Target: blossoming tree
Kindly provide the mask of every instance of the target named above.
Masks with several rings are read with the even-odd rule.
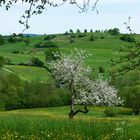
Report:
[[[87,57],[88,56],[85,52],[76,50],[70,52],[72,53],[68,55],[66,55],[62,53],[59,60],[58,58],[56,61],[52,61],[48,63],[49,67],[50,70],[52,74],[56,81],[64,84],[66,89],[70,92],[71,96],[71,100],[69,118],[71,118],[79,112],[86,113],[88,112],[87,105],[102,106],[111,106],[120,104],[122,101],[117,96],[117,91],[114,87],[109,85],[107,81],[102,81],[104,80],[100,79],[93,81],[89,78],[90,73],[91,75],[91,70],[89,67],[85,67],[84,65],[84,61]],[[74,105],[76,104],[85,105],[84,110],[74,110]]]

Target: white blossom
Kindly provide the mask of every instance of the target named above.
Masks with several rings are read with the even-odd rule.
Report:
[[[78,51],[76,48],[74,51],[70,51],[72,52],[68,55],[64,54],[61,54],[60,59],[58,59],[54,61],[49,62],[48,64],[53,76],[56,80],[57,81],[64,83],[65,87],[69,90],[74,99],[74,104],[92,105],[99,106],[109,106],[118,105],[122,103],[121,99],[118,97],[117,96],[117,91],[115,88],[115,87],[109,85],[107,80],[105,81],[104,82],[101,78],[99,79],[94,81],[89,78],[90,73],[91,75],[91,70],[89,67],[85,67],[84,64],[84,62],[88,55],[84,52],[82,51]]]

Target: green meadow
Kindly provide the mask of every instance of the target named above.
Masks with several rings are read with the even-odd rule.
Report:
[[[87,33],[85,37],[79,38],[75,38],[74,42],[70,43],[70,35],[66,35],[60,34],[56,35],[56,37],[51,40],[51,41],[56,43],[59,47],[61,51],[65,53],[69,53],[72,49],[77,48],[77,49],[86,51],[87,53],[91,55],[87,59],[85,63],[95,69],[95,74],[93,73],[94,77],[97,73],[98,67],[102,66],[105,70],[105,74],[108,75],[108,72],[111,68],[111,61],[109,60],[117,58],[123,53],[119,53],[119,51],[120,47],[128,45],[129,44],[125,42],[120,40],[120,36],[119,35],[115,36],[105,33],[95,33],[95,35],[98,38],[93,41],[89,41],[89,39],[91,35],[91,33]],[[9,59],[10,59],[12,64],[16,65],[17,66],[10,66],[12,65],[4,66],[8,69],[16,73],[21,76],[25,75],[23,76],[28,79],[30,80],[37,79],[44,80],[44,77],[47,77],[48,74],[41,68],[27,67],[29,66],[25,67],[18,66],[17,64],[22,63],[29,61],[32,57],[36,57],[40,59],[41,61],[45,62],[45,50],[48,48],[38,48],[34,47],[36,43],[43,42],[44,36],[37,36],[33,37],[30,37],[31,42],[28,46],[23,42],[11,43],[7,43],[1,46],[0,47],[0,56],[3,56]],[[18,51],[22,53],[20,53],[14,54],[14,51]],[[100,38],[103,34],[104,38],[102,39]],[[27,73],[25,72],[27,68]],[[38,72],[39,73],[41,74],[39,76]],[[43,79],[40,78],[42,77]]]
[[[7,42],[3,45],[0,46],[0,56],[2,56],[8,60],[10,60],[10,63],[5,65],[0,71],[0,75],[6,75],[11,73],[17,76],[22,82],[17,83],[13,80],[9,78],[12,86],[8,89],[4,88],[6,92],[11,99],[7,100],[12,104],[16,104],[16,110],[10,110],[14,106],[6,105],[10,108],[8,111],[4,109],[1,109],[0,114],[0,140],[140,140],[140,115],[133,115],[133,112],[131,108],[115,107],[118,113],[114,116],[107,116],[104,111],[110,108],[108,107],[97,107],[89,106],[89,112],[86,114],[79,114],[75,116],[73,120],[68,119],[69,106],[62,106],[69,104],[67,94],[62,89],[54,88],[55,83],[54,85],[47,88],[45,84],[54,82],[49,72],[43,67],[39,67],[27,65],[20,65],[30,61],[34,57],[38,58],[47,66],[45,62],[45,51],[49,48],[38,48],[34,46],[40,42],[44,42],[45,35],[37,36],[25,37],[23,38],[29,38],[31,42],[27,45],[23,41],[12,43]],[[85,64],[90,66],[93,70],[92,75],[94,78],[98,78],[98,68],[102,66],[105,70],[105,78],[109,78],[109,71],[113,69],[111,66],[111,59],[117,59],[125,53],[119,52],[120,48],[132,44],[121,40],[120,39],[121,34],[119,35],[111,35],[108,33],[87,33],[84,37],[78,38],[76,32],[75,37],[73,42],[70,42],[70,35],[58,34],[50,41],[58,45],[60,50],[68,55],[71,50],[75,48],[86,51],[90,56],[86,59]],[[129,76],[126,75],[126,79],[119,79],[118,85],[123,86],[123,81],[125,86],[129,87],[132,83],[139,85],[139,81],[140,79],[138,71],[133,79],[131,80],[133,73]],[[89,40],[91,34],[95,34],[94,35],[96,39],[92,41]],[[25,106],[21,106],[17,103],[23,102]],[[8,99],[2,94],[1,96],[6,100]],[[5,105],[5,103],[0,103],[0,107]],[[14,92],[9,94],[8,90],[13,90],[12,91]],[[82,106],[76,106],[77,109],[82,108]],[[34,108],[34,106],[41,107],[43,106],[43,108]],[[125,85],[129,80],[130,78],[130,83],[127,85]],[[140,38],[140,35],[136,35],[137,38]],[[23,81],[28,84],[23,85]],[[21,109],[23,108],[31,108],[29,109]],[[19,96],[16,94],[19,92]],[[52,91],[54,93],[51,95]],[[65,93],[65,96],[62,94]],[[20,99],[23,98],[23,101]],[[136,83],[134,83],[135,79]],[[55,106],[59,105],[59,107]],[[49,107],[54,106],[56,107]]]
[[[76,115],[74,120],[69,120],[68,117],[69,107],[65,106],[63,107],[54,107],[37,109],[17,110],[4,112],[0,112],[0,139],[3,140],[16,140],[20,139],[27,140],[67,140],[65,139],[72,140],[139,140],[140,136],[139,132],[140,130],[140,116],[134,117],[136,116],[124,115],[119,115],[115,117],[107,117],[104,113],[105,107],[89,107],[90,112],[86,115],[80,114]],[[122,110],[126,110],[123,108],[118,108],[118,109]]]

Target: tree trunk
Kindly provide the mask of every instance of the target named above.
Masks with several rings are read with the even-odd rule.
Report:
[[[71,103],[70,108],[69,119],[73,119],[74,113],[74,98],[75,97],[71,96]]]

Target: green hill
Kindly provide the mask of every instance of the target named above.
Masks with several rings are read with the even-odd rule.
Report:
[[[98,66],[102,66],[105,70],[105,75],[108,75],[108,71],[110,70],[111,66],[110,60],[113,59],[117,58],[121,55],[123,54],[119,53],[119,48],[122,46],[126,46],[128,43],[125,42],[120,40],[120,35],[113,36],[108,33],[85,33],[87,34],[81,33],[85,36],[80,37],[75,32],[74,37],[74,41],[70,43],[70,39],[71,35],[57,34],[59,35],[52,35],[55,36],[51,39],[51,42],[53,42],[57,44],[62,52],[68,53],[73,49],[75,48],[84,50],[91,55],[86,61],[86,64],[89,65],[95,69],[95,73],[93,74],[96,78],[97,74]],[[45,62],[45,53],[44,53],[47,48],[36,48],[35,45],[40,42],[45,42],[44,40],[45,36],[32,36],[34,37],[29,37],[30,41],[29,45],[28,46],[22,41],[14,43],[12,43],[6,42],[5,44],[0,46],[0,56],[4,56],[6,58],[11,60],[12,65],[6,65],[5,68],[15,73],[24,78],[29,80],[33,80],[37,79],[43,81],[47,79],[48,79],[48,73],[45,69],[37,67],[37,68],[29,66],[19,66],[18,64],[24,63],[30,61],[31,57],[36,57]],[[90,38],[92,34],[94,36],[94,40],[90,42]]]

